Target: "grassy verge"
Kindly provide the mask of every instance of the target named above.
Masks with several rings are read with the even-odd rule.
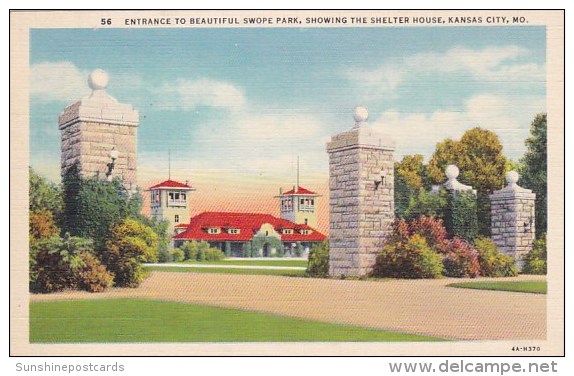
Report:
[[[187,273],[208,273],[231,274],[267,275],[292,276],[299,276],[303,277],[305,273],[305,270],[281,270],[259,269],[236,269],[211,267],[199,268],[192,268],[161,266],[146,266],[145,269],[152,271],[165,271]]]
[[[201,262],[195,261],[186,261],[182,264],[199,264],[222,265],[229,265],[252,266],[284,266],[303,267],[307,267],[307,260],[297,260],[289,259],[276,258],[268,260],[254,260],[250,259],[240,260],[232,260],[210,261],[205,261]]]
[[[441,341],[439,338],[392,332],[351,326],[339,325],[234,309],[228,309],[183,303],[130,299],[104,299],[98,300],[59,301],[49,302],[31,302],[30,307],[30,343],[78,343],[101,342],[240,342],[337,341],[354,342],[373,341],[377,342],[396,341]]]
[[[463,288],[487,290],[504,291],[519,292],[541,294],[547,294],[547,281],[541,281],[490,281],[488,282],[476,282],[454,283],[446,285],[450,287]]]

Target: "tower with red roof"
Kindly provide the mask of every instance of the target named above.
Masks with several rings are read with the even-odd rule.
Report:
[[[277,196],[280,200],[280,217],[297,224],[304,224],[317,229],[317,213],[316,211],[318,194],[312,191],[298,185],[296,185],[291,190],[284,192],[280,192],[279,196]]]
[[[168,233],[173,235],[177,225],[187,222],[190,214],[190,208],[189,203],[190,201],[189,192],[196,190],[187,183],[182,183],[169,179],[149,188],[150,194],[150,205],[152,217],[157,220],[166,220],[169,222]]]

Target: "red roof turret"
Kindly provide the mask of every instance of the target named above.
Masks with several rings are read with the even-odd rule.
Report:
[[[298,187],[282,193],[281,196],[288,195],[308,195],[319,196],[317,193],[309,190],[300,186],[298,186]]]
[[[167,180],[163,182],[155,185],[149,188],[149,190],[156,189],[162,189],[177,188],[181,189],[194,190],[191,186],[186,183],[182,183],[172,180]]]

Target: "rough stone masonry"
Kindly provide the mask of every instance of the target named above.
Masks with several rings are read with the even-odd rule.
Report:
[[[524,263],[524,258],[531,249],[535,238],[535,202],[536,194],[530,190],[521,187],[517,185],[519,178],[518,172],[511,171],[506,174],[506,180],[508,184],[505,188],[497,191],[490,195],[491,205],[491,225],[492,239],[497,246],[499,251],[510,256],[515,258],[518,269],[522,270]]]
[[[393,152],[396,146],[388,137],[366,124],[368,113],[364,107],[356,107],[354,115],[355,125],[351,130],[335,135],[327,145],[327,151],[329,155],[330,195],[329,275],[337,277],[348,276],[364,276],[371,272],[382,244],[389,233],[394,219],[394,169]]]
[[[107,72],[97,69],[90,74],[88,81],[92,94],[66,107],[59,117],[59,128],[61,132],[61,172],[62,176],[74,163],[78,162],[83,176],[92,176],[97,175],[109,179],[118,176],[123,180],[125,186],[128,191],[134,191],[137,185],[136,179],[137,165],[137,129],[139,122],[139,115],[132,105],[120,103],[106,92],[108,81]],[[110,163],[114,164],[110,171]]]

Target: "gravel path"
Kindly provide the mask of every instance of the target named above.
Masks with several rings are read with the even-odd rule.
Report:
[[[206,268],[239,269],[249,269],[272,270],[306,270],[306,267],[288,266],[257,265],[236,265],[214,264],[198,264],[166,263],[149,263],[145,266],[158,267],[165,267],[188,268]]]
[[[546,339],[546,295],[451,288],[445,286],[450,283],[469,281],[464,279],[361,281],[299,278],[275,276],[163,272],[155,271],[138,289],[115,289],[97,294],[75,291],[44,295],[31,295],[31,301],[74,299],[123,298],[140,298],[197,303],[215,306],[245,309],[336,323],[347,324],[455,339],[478,340],[517,339]],[[509,281],[544,279],[531,276],[520,276]]]

